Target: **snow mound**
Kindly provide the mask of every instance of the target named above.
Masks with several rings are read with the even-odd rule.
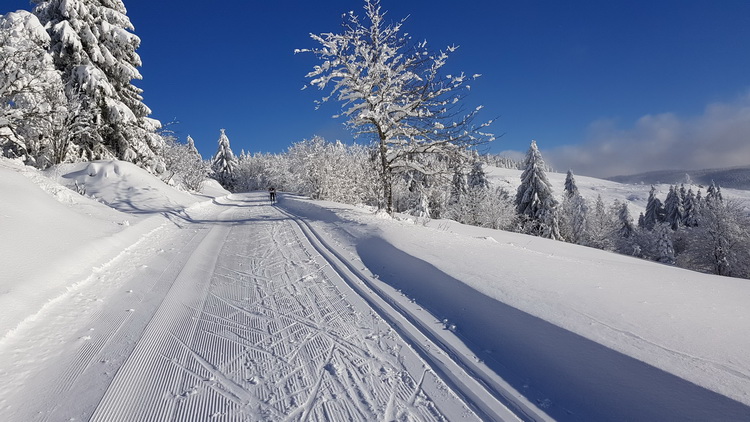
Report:
[[[200,199],[188,193],[176,190],[146,171],[131,163],[119,161],[97,161],[88,163],[79,163],[62,166],[60,170],[64,184],[70,188],[79,190],[87,196],[93,197],[107,205],[120,211],[135,214],[144,214],[173,212],[184,209]]]
[[[210,197],[217,197],[224,196],[230,194],[230,192],[223,188],[219,183],[219,182],[213,179],[208,179],[204,181],[203,186],[200,193],[203,195]]]

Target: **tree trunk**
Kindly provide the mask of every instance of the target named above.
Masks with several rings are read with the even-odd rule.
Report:
[[[386,207],[386,211],[389,215],[393,214],[392,182],[391,170],[389,167],[387,157],[387,145],[381,131],[380,133],[379,152],[382,170],[381,180],[383,184],[383,197]]]

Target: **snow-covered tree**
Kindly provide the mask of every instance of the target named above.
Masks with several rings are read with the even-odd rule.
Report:
[[[212,176],[225,188],[231,191],[235,188],[235,172],[237,160],[231,148],[229,139],[225,133],[225,129],[221,129],[218,141],[218,147],[217,151],[211,160],[211,166]]]
[[[687,249],[681,258],[687,267],[720,275],[739,277],[750,277],[750,218],[744,205],[738,201],[731,200],[727,201],[719,200],[715,189],[713,195],[707,195],[705,200],[701,202],[697,226],[688,229],[687,238],[688,245]]]
[[[640,254],[641,248],[638,244],[639,231],[635,226],[628,207],[628,203],[626,202],[619,205],[619,209],[616,209],[617,219],[614,236],[614,246],[616,251],[623,254],[639,256]]]
[[[0,16],[0,121],[6,135],[0,135],[0,155],[22,158],[26,163],[43,168],[60,162],[59,156],[64,155],[66,145],[61,144],[51,137],[62,125],[62,117],[66,114],[67,106],[60,74],[56,71],[52,58],[47,51],[50,43],[50,38],[37,18],[29,12],[19,11]]]
[[[470,171],[468,177],[467,183],[469,188],[479,188],[488,189],[490,186],[490,184],[483,166],[482,162],[478,160],[474,160]]]
[[[721,192],[721,188],[717,186],[713,180],[712,181],[712,182],[710,186],[709,186],[707,190],[706,199],[707,201],[714,200],[722,201],[723,197]]]
[[[683,224],[685,211],[682,198],[679,189],[675,186],[670,186],[670,189],[665,201],[664,205],[665,221],[671,228],[674,231],[678,230]]]
[[[553,196],[551,185],[544,170],[545,166],[544,161],[535,141],[532,141],[524,162],[525,168],[521,176],[521,183],[517,191],[515,202],[516,210],[520,217],[523,230],[528,233],[555,239],[560,238],[557,216],[558,201]]]
[[[627,202],[621,204],[617,214],[618,225],[617,234],[620,238],[624,238],[627,239],[633,236],[635,229],[631,215],[628,206]]]
[[[466,83],[470,78],[463,73],[444,76],[442,72],[450,53],[455,51],[457,47],[449,47],[444,51],[433,53],[426,48],[426,42],[413,43],[408,35],[401,32],[404,21],[387,24],[378,0],[365,0],[365,20],[361,20],[354,12],[348,12],[342,33],[311,34],[312,38],[321,45],[317,48],[300,50],[296,52],[311,52],[323,62],[307,75],[311,80],[310,84],[321,89],[331,85],[331,92],[320,101],[323,103],[335,96],[342,104],[342,116],[346,117],[348,125],[359,135],[368,134],[376,139],[382,199],[381,207],[393,213],[393,188],[397,176],[411,171],[429,175],[434,173],[434,169],[424,167],[417,156],[427,154],[448,156],[461,153],[464,147],[491,141],[493,137],[483,131],[489,123],[474,126],[472,122],[481,106],[465,115],[461,113],[460,104],[469,87]]]
[[[143,78],[137,69],[142,63],[136,51],[140,44],[140,39],[132,33],[133,27],[121,0],[33,0],[36,4],[34,12],[45,26],[51,38],[51,52],[57,69],[61,71],[68,101],[80,101],[80,107],[95,118],[89,124],[94,126],[94,136],[78,137],[78,145],[87,159],[100,159],[117,158],[133,162],[154,173],[160,173],[165,169],[161,154],[164,141],[157,133],[161,126],[159,122],[147,117],[152,111],[142,103],[142,91],[130,82]]]
[[[611,250],[613,246],[612,240],[617,230],[617,216],[614,210],[609,213],[600,194],[598,195],[594,206],[588,217],[587,223],[588,245],[597,248],[607,250]],[[619,202],[614,205],[614,209],[619,209]]]
[[[564,190],[567,197],[572,197],[578,194],[578,189],[573,175],[572,170],[568,170],[564,186]]]
[[[444,217],[465,224],[496,229],[508,229],[512,228],[516,216],[513,203],[508,194],[504,190],[500,189],[494,191],[489,188],[485,188],[478,186],[473,188],[469,188],[467,192],[460,197],[459,201],[452,203],[447,207]]]
[[[696,196],[690,188],[686,195],[684,202],[684,209],[683,220],[682,225],[686,227],[694,227],[698,225],[698,209],[699,205],[698,200]]]
[[[194,139],[189,135],[187,135],[186,142],[188,148],[191,154],[192,155],[197,159],[202,160],[202,157],[200,153],[196,148]]]
[[[657,251],[656,259],[660,262],[667,264],[675,264],[675,253],[672,235],[672,231],[670,225],[667,223],[662,222],[657,224],[654,228],[654,233],[656,237],[656,253]]]
[[[163,153],[166,169],[162,177],[167,183],[182,187],[187,190],[196,192],[201,190],[207,175],[207,167],[205,163],[192,142],[193,140],[188,136],[187,144],[180,144],[174,136],[164,136],[165,142]]]
[[[665,213],[664,208],[660,200],[656,196],[656,188],[652,185],[646,207],[646,211],[642,220],[639,220],[639,226],[648,230],[653,230],[656,224],[664,221],[664,217]]]
[[[451,186],[451,192],[450,199],[451,203],[456,203],[460,201],[463,196],[467,193],[469,189],[469,185],[467,180],[467,176],[464,172],[463,166],[459,164],[454,165],[454,169]]]
[[[588,205],[585,199],[577,192],[572,196],[564,195],[561,207],[559,227],[562,238],[569,242],[576,244],[587,244],[588,209]]]

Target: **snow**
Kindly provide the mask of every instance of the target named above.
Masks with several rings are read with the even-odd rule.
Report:
[[[0,245],[0,307],[4,313],[0,321],[0,339],[21,321],[67,289],[65,278],[80,274],[86,265],[97,263],[119,249],[123,248],[164,222],[161,218],[145,221],[149,213],[176,212],[198,201],[198,197],[169,188],[143,170],[130,163],[120,162],[100,162],[66,165],[54,170],[62,184],[55,183],[55,174],[44,177],[39,171],[11,160],[0,159],[0,231],[2,238]],[[75,181],[85,188],[87,196],[82,196],[62,185],[74,188]],[[209,195],[227,194],[209,185]],[[131,228],[132,222],[144,222]]]
[[[520,234],[461,225],[449,220],[428,221],[373,213],[372,209],[282,195],[278,206],[270,206],[264,192],[229,195],[211,181],[200,196],[177,191],[132,164],[116,161],[73,164],[42,173],[3,158],[0,162],[0,372],[0,420],[52,419],[131,420],[146,414],[168,420],[206,419],[210,416],[291,419],[332,417],[362,419],[470,420],[503,413],[497,394],[534,419],[574,420],[747,420],[750,415],[750,309],[750,281],[702,274],[593,249]],[[629,201],[633,216],[644,209],[650,186],[626,185],[576,175],[577,186],[584,198]],[[520,182],[520,171],[488,168],[489,180],[513,193]],[[547,173],[556,195],[561,195],[565,174]],[[725,190],[724,196],[749,199],[748,192]],[[66,188],[85,187],[86,197]],[[656,186],[663,196],[669,186]]]

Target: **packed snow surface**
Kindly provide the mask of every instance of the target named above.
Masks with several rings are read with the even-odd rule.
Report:
[[[706,275],[588,248],[507,232],[464,226],[451,221],[424,221],[374,214],[374,210],[283,195],[274,207],[263,192],[231,195],[210,184],[202,196],[177,191],[132,165],[120,162],[85,163],[58,168],[44,175],[7,160],[0,160],[0,384],[0,420],[306,420],[473,420],[484,418],[536,420],[750,420],[750,283],[745,280]],[[576,177],[583,196],[630,201],[635,216],[644,205],[650,187]],[[493,182],[513,190],[520,171],[492,169]],[[560,193],[565,175],[549,174],[555,189]],[[746,200],[745,191],[725,192]]]

